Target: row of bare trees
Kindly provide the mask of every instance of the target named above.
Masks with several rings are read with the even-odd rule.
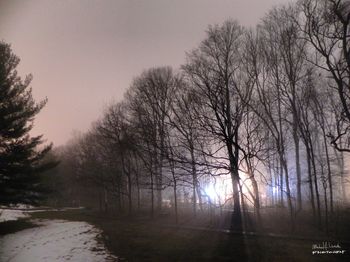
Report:
[[[345,152],[349,152],[350,92],[350,53],[349,34],[350,6],[348,1],[332,0],[303,0],[290,5],[273,8],[252,31],[231,20],[208,28],[206,37],[197,48],[187,54],[186,63],[176,72],[168,66],[148,69],[134,79],[122,102],[112,103],[88,133],[83,135],[74,146],[70,146],[77,176],[97,187],[100,201],[107,208],[109,199],[115,200],[120,210],[127,209],[129,214],[148,205],[152,217],[161,211],[163,205],[171,201],[177,222],[179,206],[187,201],[191,203],[194,216],[208,204],[214,204],[206,189],[209,183],[225,178],[230,180],[229,191],[219,201],[221,206],[233,208],[232,225],[238,228],[242,226],[242,213],[248,206],[252,206],[259,220],[261,207],[269,205],[287,207],[293,228],[297,214],[303,210],[310,210],[319,227],[327,226],[335,210],[335,204],[346,201],[346,157]],[[217,192],[218,196],[223,196],[223,192]]]

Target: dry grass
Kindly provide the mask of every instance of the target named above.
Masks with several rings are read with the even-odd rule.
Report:
[[[233,234],[226,234],[213,231],[184,229],[171,227],[166,227],[173,218],[164,218],[154,221],[138,218],[130,219],[126,217],[122,218],[117,218],[108,214],[102,214],[82,210],[78,211],[52,212],[47,212],[32,214],[37,218],[54,218],[83,221],[91,223],[102,229],[104,233],[103,239],[108,247],[115,255],[123,258],[127,261],[277,261],[349,261],[349,254],[341,255],[311,255],[312,244],[318,244],[311,240],[303,240],[283,238],[275,238],[259,236],[245,236]],[[189,218],[181,220],[182,224],[186,223],[190,223]],[[348,254],[350,248],[342,244],[342,248],[346,249]],[[202,225],[205,225],[208,221],[202,218]],[[209,223],[208,227],[213,228]]]

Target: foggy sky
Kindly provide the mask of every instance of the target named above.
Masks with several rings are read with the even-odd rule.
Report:
[[[100,0],[0,0],[0,39],[11,44],[14,53],[21,58],[19,72],[21,76],[32,73],[34,77],[32,84],[34,98],[39,101],[47,97],[49,102],[36,118],[33,135],[43,134],[47,141],[61,146],[72,136],[72,130],[86,131],[101,114],[105,105],[114,101],[120,101],[133,78],[149,67],[170,65],[176,68],[185,61],[185,52],[194,49],[205,36],[205,31],[209,24],[219,24],[229,18],[236,19],[243,25],[254,26],[273,5],[288,2],[287,0]]]

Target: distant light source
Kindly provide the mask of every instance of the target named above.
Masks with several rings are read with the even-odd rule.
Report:
[[[278,193],[278,186],[273,186],[272,189],[272,191],[274,195]]]
[[[214,202],[218,196],[217,197],[217,193],[215,189],[214,185],[211,184],[209,185],[205,188],[205,192],[210,199],[211,202]]]

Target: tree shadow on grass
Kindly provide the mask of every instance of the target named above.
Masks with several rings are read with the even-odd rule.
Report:
[[[258,238],[247,236],[244,232],[249,224],[249,230],[256,230],[255,226],[247,215],[244,218],[238,219],[232,212],[231,217],[230,232],[222,236],[218,244],[217,251],[216,250],[219,261],[265,261],[264,251]]]

